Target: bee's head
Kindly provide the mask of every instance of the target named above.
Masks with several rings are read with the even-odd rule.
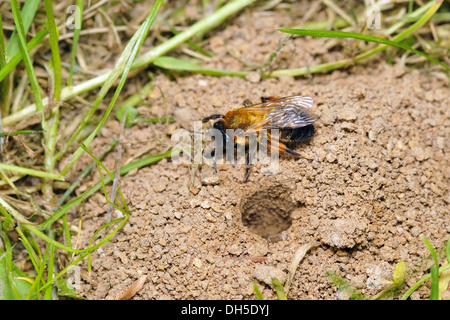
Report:
[[[224,121],[222,120],[218,120],[220,121],[216,121],[213,125],[213,129],[214,128],[221,131],[222,133],[225,132],[224,123]]]
[[[234,141],[232,137],[227,134],[225,126],[225,121],[222,119],[220,119],[213,124],[213,128],[219,131],[222,135],[223,141],[223,145],[224,147],[230,143],[232,141]]]

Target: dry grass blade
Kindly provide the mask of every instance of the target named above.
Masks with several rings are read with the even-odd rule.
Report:
[[[117,299],[120,300],[128,300],[132,298],[135,294],[141,290],[145,283],[147,278],[147,275],[144,275],[134,282],[132,286]]]
[[[306,254],[310,249],[319,245],[319,243],[317,242],[312,242],[303,245],[298,249],[289,267],[288,272],[288,278],[285,285],[285,291],[286,295],[287,295],[291,285],[296,270],[299,264]]]

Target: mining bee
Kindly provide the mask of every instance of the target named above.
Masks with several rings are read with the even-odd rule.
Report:
[[[266,145],[268,150],[292,156],[299,156],[299,154],[291,149],[297,145],[308,142],[314,133],[314,122],[318,119],[310,110],[314,102],[311,97],[297,95],[299,96],[277,97],[261,97],[261,103],[257,104],[253,104],[247,100],[244,101],[244,107],[239,108],[228,111],[225,115],[219,114],[215,114],[205,118],[201,121],[204,123],[210,120],[219,119],[214,123],[213,127],[222,133],[224,147],[228,142],[232,141],[236,144],[246,144],[245,158],[246,170],[244,178],[244,183],[248,178],[251,166],[249,160],[248,139],[241,139],[236,136],[232,136],[227,133],[226,129],[242,129],[245,133],[245,135],[252,134],[256,135],[258,143]],[[278,129],[279,133],[278,139],[274,138],[270,131],[274,129]],[[258,134],[266,129],[267,135]]]

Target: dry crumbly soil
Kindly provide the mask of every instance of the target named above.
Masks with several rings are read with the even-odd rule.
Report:
[[[191,187],[192,166],[173,164],[168,158],[121,177],[120,186],[131,211],[130,221],[111,241],[92,254],[92,274],[84,273],[79,293],[89,299],[116,299],[144,274],[148,279],[133,299],[255,299],[253,280],[257,283],[265,299],[277,299],[274,290],[265,283],[269,274],[285,281],[288,268],[296,252],[302,245],[317,241],[319,245],[311,249],[298,266],[288,295],[289,299],[346,299],[345,295],[328,282],[325,272],[334,270],[367,296],[373,296],[384,288],[398,262],[406,260],[409,270],[407,284],[411,285],[421,277],[429,266],[428,252],[421,238],[425,235],[435,247],[442,247],[450,237],[449,206],[449,160],[450,112],[448,106],[450,95],[448,79],[432,74],[374,60],[346,70],[303,78],[284,77],[277,79],[239,78],[157,73],[153,81],[155,88],[146,100],[153,107],[141,106],[139,111],[144,117],[174,115],[174,124],[139,124],[124,130],[122,164],[149,146],[156,146],[152,153],[164,150],[158,142],[172,143],[169,135],[181,127],[193,129],[192,122],[214,113],[223,113],[242,104],[245,98],[256,102],[262,96],[310,95],[315,101],[314,111],[318,118],[315,135],[310,143],[295,149],[302,157],[281,157],[279,172],[269,175],[262,164],[254,165],[248,182],[242,183],[244,166],[218,165],[220,182],[215,185],[211,166],[200,167]],[[275,12],[246,12],[229,21],[224,28],[211,32],[208,48],[217,54],[204,66],[234,70],[245,68],[241,62],[230,56],[228,51],[231,47],[242,60],[255,65],[262,65],[286,35],[274,31],[276,27],[293,25],[297,17]],[[274,69],[291,68],[345,58],[344,50],[316,39],[297,38],[287,42],[273,62]],[[108,204],[99,192],[86,202],[82,211],[82,239],[85,245],[93,232],[105,223]],[[93,145],[93,152],[99,155],[111,140],[119,138],[120,124],[112,118]],[[413,299],[428,298],[429,282],[412,295]],[[103,163],[114,170],[117,155],[112,152]],[[98,173],[92,173],[92,182],[98,181]]]

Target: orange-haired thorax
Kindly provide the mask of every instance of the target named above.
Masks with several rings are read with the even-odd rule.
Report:
[[[267,116],[265,115],[252,113],[245,110],[245,108],[240,108],[242,109],[237,109],[229,111],[225,116],[225,127],[232,129],[242,129],[244,130],[253,125],[263,120]]]

